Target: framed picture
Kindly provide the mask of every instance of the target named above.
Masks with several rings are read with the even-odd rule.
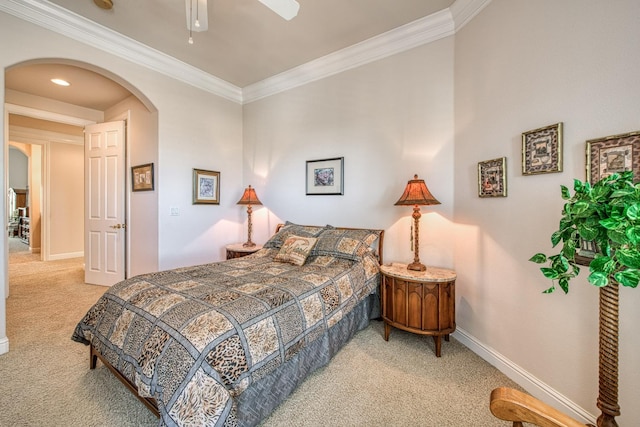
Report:
[[[506,166],[506,157],[499,158],[485,161],[478,162],[478,191],[479,197],[507,197]]]
[[[344,157],[327,159],[306,161],[306,195],[344,195]]]
[[[631,170],[634,172],[634,181],[640,181],[640,131],[588,140],[586,148],[586,163],[587,181],[594,183],[611,174]]]
[[[219,194],[220,180],[220,172],[197,169],[193,169],[193,204],[219,204],[220,202]]]
[[[562,145],[563,123],[562,122],[548,126],[522,133],[522,171],[523,175],[528,175],[545,173],[562,172]]]
[[[139,191],[154,191],[154,166],[153,162],[148,164],[134,166],[131,168],[132,180],[132,191],[136,192]]]

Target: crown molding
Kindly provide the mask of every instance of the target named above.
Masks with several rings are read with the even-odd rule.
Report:
[[[44,0],[3,0],[0,4],[0,10],[24,20],[117,56],[198,88],[238,103],[242,103],[242,92],[240,88],[212,75],[114,31],[102,26],[57,5]]]
[[[360,66],[452,35],[475,17],[492,0],[456,0],[449,8],[417,20],[336,52],[330,54],[243,88],[243,103],[249,103]]]
[[[485,7],[489,4],[491,0],[456,0],[451,6],[450,8],[455,25],[456,32],[466,25],[469,22]]]
[[[439,12],[417,20],[361,42],[299,66],[254,84],[248,86],[243,89],[243,102],[247,103],[342,72],[440,39],[454,34],[453,20],[448,8]]]
[[[240,104],[252,102],[317,80],[331,76],[452,35],[477,15],[492,0],[456,0],[451,7],[346,48],[309,62],[241,89],[237,86],[98,24],[45,0],[3,0],[0,4],[0,10],[37,25],[117,56],[226,99]]]

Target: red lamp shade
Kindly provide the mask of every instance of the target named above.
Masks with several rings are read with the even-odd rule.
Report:
[[[413,180],[409,180],[403,194],[394,205],[407,206],[414,206],[413,215],[414,223],[412,241],[414,252],[414,262],[408,265],[407,269],[415,271],[426,271],[426,266],[419,261],[419,220],[421,216],[419,205],[436,205],[441,203],[430,193],[423,179],[419,179],[416,173]]]
[[[248,223],[248,240],[242,246],[249,247],[253,247],[257,245],[251,240],[252,228],[252,205],[262,205],[256,194],[255,190],[250,185],[245,189],[241,199],[236,204],[243,205],[247,205]]]
[[[418,179],[418,175],[416,173],[413,180],[409,180],[403,194],[395,204],[396,205],[436,205],[440,203],[430,192],[423,179]]]
[[[244,192],[241,198],[237,203],[237,204],[242,205],[262,205],[256,194],[255,189],[250,186],[252,185],[249,185],[244,191]]]

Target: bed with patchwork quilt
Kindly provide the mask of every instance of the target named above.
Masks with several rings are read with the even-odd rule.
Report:
[[[352,336],[379,315],[379,286],[383,231],[309,226],[287,223],[256,253],[242,258],[142,275],[127,279],[109,288],[78,324],[72,336],[72,340],[89,345],[91,369],[100,360],[158,416],[160,426],[254,426],[265,418],[313,371],[326,364]]]

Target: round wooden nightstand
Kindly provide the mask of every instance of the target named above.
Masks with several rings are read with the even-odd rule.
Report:
[[[390,265],[382,265],[380,268],[383,278],[381,289],[382,316],[385,325],[384,338],[388,342],[391,326],[418,334],[433,336],[436,356],[441,357],[441,339],[449,340],[449,334],[455,331],[455,285],[456,273],[451,270],[434,267],[429,267],[423,272],[408,270],[406,264],[394,263]]]
[[[264,246],[256,244],[255,246],[248,247],[243,245],[242,243],[226,245],[226,259],[230,259],[243,257],[254,253],[262,248]]]

